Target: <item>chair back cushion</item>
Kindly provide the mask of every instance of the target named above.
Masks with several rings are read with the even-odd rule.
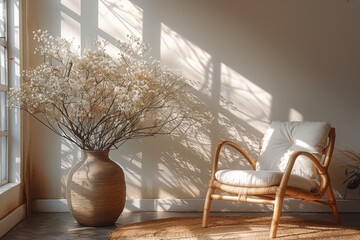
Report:
[[[326,145],[329,131],[331,126],[328,122],[272,122],[264,135],[262,147],[256,165],[256,170],[268,170],[284,172],[291,154],[296,151],[304,151],[312,153],[320,162],[323,150]],[[305,156],[300,156],[298,160],[295,163],[292,174],[296,174],[307,178],[314,179],[317,177],[317,171],[311,162]]]

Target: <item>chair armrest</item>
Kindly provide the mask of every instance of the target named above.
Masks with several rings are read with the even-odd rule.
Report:
[[[256,162],[242,147],[231,141],[222,141],[217,145],[214,156],[212,164],[211,175],[211,180],[214,180],[218,165],[220,153],[223,146],[227,146],[226,145],[231,147],[241,154],[248,162],[252,167],[255,170]]]
[[[302,151],[297,151],[292,153],[290,157],[287,165],[285,170],[279,187],[283,194],[285,193],[285,190],[288,184],[289,179],[296,160],[297,160],[299,156],[304,156],[311,161],[321,176],[321,185],[323,185],[322,182],[326,179],[324,178],[328,178],[327,171],[321,164],[317,158],[312,154],[308,152]]]

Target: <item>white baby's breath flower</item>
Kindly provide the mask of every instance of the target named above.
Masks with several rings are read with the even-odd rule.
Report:
[[[34,40],[40,44],[34,51],[43,56],[46,61],[34,68],[23,72],[24,81],[20,89],[10,89],[10,107],[19,107],[32,115],[56,133],[76,144],[81,148],[87,150],[105,150],[118,147],[129,139],[172,133],[183,122],[196,120],[202,122],[212,119],[208,114],[201,109],[203,106],[197,97],[188,90],[190,80],[186,79],[177,71],[163,67],[155,60],[146,61],[146,54],[150,48],[136,37],[128,36],[128,42],[118,41],[116,45],[119,51],[116,59],[112,57],[106,52],[107,41],[96,41],[97,50],[85,49],[81,54],[78,49],[73,50],[71,42],[61,38],[51,36],[47,31],[34,31]]]

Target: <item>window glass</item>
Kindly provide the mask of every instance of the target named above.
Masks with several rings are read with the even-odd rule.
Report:
[[[6,68],[7,68],[6,53],[6,48],[4,46],[0,45],[0,84],[5,85],[9,84],[7,83],[7,79],[6,74],[7,73]],[[0,38],[0,43],[6,44],[3,39]]]
[[[6,131],[7,129],[7,99],[6,92],[1,92],[0,90],[0,131]]]
[[[3,0],[0,0],[0,37],[5,37],[6,33],[6,7],[5,2],[7,1]]]
[[[0,139],[0,156],[1,160],[0,165],[0,185],[7,183],[8,168],[7,147],[7,137],[5,136],[1,136]]]

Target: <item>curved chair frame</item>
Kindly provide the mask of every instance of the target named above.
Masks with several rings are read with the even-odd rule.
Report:
[[[216,148],[211,170],[211,176],[204,206],[202,226],[207,228],[211,203],[213,199],[220,200],[225,200],[258,204],[266,204],[274,206],[270,232],[270,238],[276,237],[279,223],[282,211],[283,202],[285,198],[299,199],[305,201],[330,207],[332,211],[336,223],[340,225],[340,220],[328,173],[328,169],[333,152],[335,143],[335,129],[331,128],[329,132],[327,145],[323,150],[323,163],[320,163],[316,157],[310,153],[301,151],[294,152],[290,157],[286,168],[283,174],[280,184],[276,186],[264,187],[246,187],[229,185],[218,182],[214,176],[218,168],[219,157],[223,146],[230,146],[240,153],[255,171],[256,161],[249,155],[238,145],[230,141],[224,141],[219,143]],[[309,192],[293,187],[289,187],[288,184],[292,169],[299,156],[306,156],[316,168],[320,176],[320,184],[315,192]],[[215,193],[215,189],[228,194]],[[327,200],[321,199],[327,192]]]

